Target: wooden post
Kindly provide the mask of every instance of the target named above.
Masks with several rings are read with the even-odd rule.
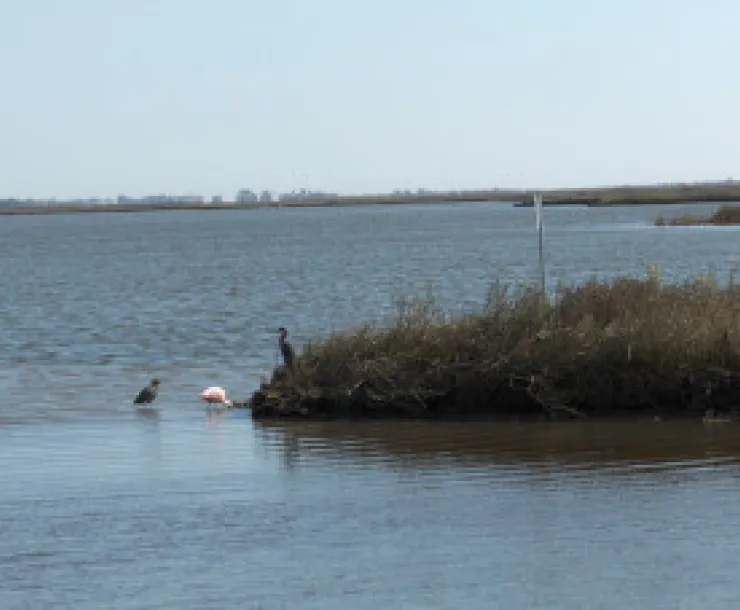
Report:
[[[536,213],[536,227],[538,238],[539,269],[540,273],[540,280],[542,297],[546,298],[546,285],[545,268],[543,248],[543,223],[542,219],[543,213],[543,199],[541,193],[535,193],[534,198],[534,205]]]

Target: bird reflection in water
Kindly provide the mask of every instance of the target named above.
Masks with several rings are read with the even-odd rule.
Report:
[[[152,467],[160,468],[162,461],[161,423],[161,418],[159,410],[151,407],[141,407],[136,409],[137,418],[140,422],[141,433],[139,437],[141,441],[141,454]]]
[[[135,410],[138,418],[144,419],[155,420],[159,421],[160,417],[160,413],[158,409],[151,407],[140,407]]]
[[[222,418],[224,414],[226,414],[229,409],[226,407],[217,407],[209,406],[205,408],[206,420],[206,427],[216,427],[222,425]]]

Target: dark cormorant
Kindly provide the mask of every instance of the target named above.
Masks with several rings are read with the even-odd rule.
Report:
[[[284,363],[287,368],[292,369],[294,365],[295,355],[294,349],[286,339],[288,332],[284,327],[280,327],[279,330],[280,334],[279,343],[279,347]]]
[[[160,382],[158,379],[152,379],[149,384],[139,392],[133,402],[135,404],[147,404],[151,403],[156,399],[159,388]]]

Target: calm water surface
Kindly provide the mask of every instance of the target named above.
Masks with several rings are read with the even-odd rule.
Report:
[[[245,413],[205,413],[196,393],[208,384],[225,385],[239,398],[248,395],[275,360],[275,327],[287,325],[295,344],[393,313],[395,297],[422,291],[431,283],[444,307],[466,310],[480,305],[491,280],[532,281],[538,272],[532,211],[478,204],[451,206],[370,206],[358,208],[0,217],[0,584],[0,609],[82,608],[310,608],[737,608],[740,603],[738,528],[740,426],[705,426],[700,423],[536,425],[424,424],[254,424]],[[546,209],[546,248],[550,281],[581,281],[594,275],[638,274],[654,262],[670,280],[712,271],[727,277],[740,263],[740,232],[734,228],[656,228],[650,225],[659,208],[571,209]],[[129,404],[136,391],[155,373],[164,387],[156,411],[136,413]]]

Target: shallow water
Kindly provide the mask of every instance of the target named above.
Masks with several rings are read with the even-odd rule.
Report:
[[[460,206],[406,206],[17,217],[0,218],[0,358],[0,608],[492,608],[737,608],[739,596],[735,506],[739,498],[740,427],[684,422],[611,424],[253,423],[244,412],[204,412],[196,393],[207,385],[220,384],[245,397],[275,360],[275,327],[286,325],[295,344],[393,313],[394,296],[423,290],[429,281],[445,307],[470,309],[482,303],[489,281],[536,279],[537,258],[532,211],[474,203]],[[580,281],[593,275],[638,274],[654,262],[673,280],[712,270],[727,276],[740,261],[736,228],[657,228],[650,225],[660,208],[545,209],[545,242],[550,280]],[[137,389],[156,373],[164,387],[155,411],[135,412],[129,404]]]

